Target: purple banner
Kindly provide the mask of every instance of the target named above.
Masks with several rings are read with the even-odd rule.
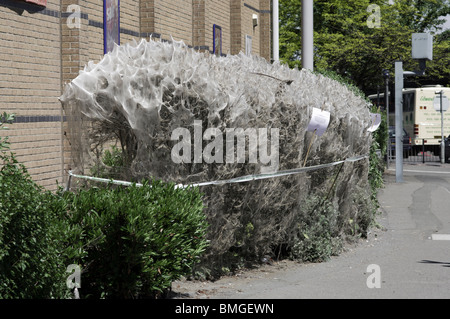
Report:
[[[119,0],[104,0],[104,52],[105,54],[113,50],[115,43],[119,45],[120,43],[120,4]]]

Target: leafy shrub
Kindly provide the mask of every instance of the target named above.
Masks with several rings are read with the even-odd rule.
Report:
[[[6,127],[4,127],[3,124],[6,123],[12,123],[15,117],[15,115],[13,114],[9,114],[5,112],[4,111],[3,115],[0,115],[0,129],[3,130],[8,128]],[[8,137],[3,137],[5,138],[0,137],[0,151],[3,151],[9,148],[9,146]]]
[[[125,161],[124,156],[121,149],[114,145],[109,149],[105,150],[101,155],[101,159],[98,159],[95,164],[91,167],[90,171],[92,176],[103,178],[117,178],[121,176],[121,171],[125,165]]]
[[[3,166],[0,171],[0,298],[62,298],[69,292],[65,285],[65,267],[64,248],[61,244],[64,240],[66,227],[58,221],[64,221],[60,217],[64,203],[49,192],[44,190],[32,181],[24,166],[18,163],[14,156],[2,154],[1,158],[3,162]]]
[[[0,159],[1,163],[0,176],[0,298],[6,299],[13,298],[53,298],[65,297],[68,292],[65,285],[64,276],[65,269],[64,260],[64,249],[60,244],[64,239],[66,227],[60,222],[65,221],[59,217],[65,203],[33,182],[25,167],[17,161],[13,154],[5,154],[9,146],[8,137],[0,138]],[[0,129],[7,129],[2,125],[14,121],[14,114],[3,113],[0,119]]]
[[[93,298],[134,298],[155,297],[169,288],[173,280],[189,273],[192,266],[208,244],[204,238],[207,225],[202,212],[203,206],[200,193],[196,189],[184,190],[157,182],[143,187],[93,188],[74,193],[60,191],[56,195],[44,190],[32,181],[24,166],[12,156],[1,155],[3,166],[0,172],[0,298],[70,298],[70,291],[66,285],[68,264],[79,264],[83,270],[81,296]]]
[[[82,270],[80,291],[85,298],[154,298],[159,296],[169,288],[172,282],[183,275],[187,275],[207,245],[205,234],[207,226],[203,212],[203,206],[201,195],[197,189],[176,189],[173,184],[165,184],[155,181],[150,184],[145,181],[144,186],[92,188],[74,193],[63,194],[69,205],[70,218],[73,225],[80,225],[82,232],[75,234],[71,240],[75,247],[80,247],[79,254],[72,259],[71,263],[80,265]]]
[[[108,298],[154,297],[170,287],[172,281],[188,273],[207,245],[204,237],[207,226],[204,216],[201,195],[197,189],[175,189],[174,185],[167,185],[160,182],[145,183],[143,187],[116,188],[112,187],[83,189],[77,193],[65,192],[60,189],[56,194],[46,191],[32,180],[25,167],[17,161],[13,154],[7,156],[4,151],[10,146],[6,137],[0,140],[0,224],[0,298],[71,298],[71,292],[65,282],[69,275],[66,270],[71,263],[81,265],[82,275],[81,296],[97,298],[104,297]],[[117,150],[113,150],[107,163],[113,166],[117,163]],[[12,121],[13,116],[4,114],[0,124]]]
[[[381,123],[379,127],[373,134],[373,138],[370,150],[370,156],[369,160],[370,162],[368,178],[371,188],[372,192],[371,197],[372,201],[376,208],[380,207],[379,206],[377,196],[378,190],[384,185],[383,176],[385,165],[384,161],[380,159],[383,158],[386,153],[388,134],[386,115],[385,113],[381,113],[382,119]],[[376,112],[375,106],[371,111]],[[380,153],[376,154],[378,150]]]

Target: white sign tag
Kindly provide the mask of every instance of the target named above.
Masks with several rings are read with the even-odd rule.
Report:
[[[381,123],[381,114],[375,113],[370,113],[371,119],[371,126],[368,130],[369,132],[373,132],[377,130]]]
[[[313,110],[311,120],[308,126],[307,131],[316,131],[317,136],[320,136],[324,133],[328,126],[330,121],[330,112],[326,111],[323,111],[317,108],[313,108]]]

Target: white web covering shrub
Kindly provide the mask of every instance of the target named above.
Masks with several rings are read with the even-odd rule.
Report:
[[[225,132],[227,128],[275,128],[279,130],[279,170],[302,167],[313,133],[306,131],[313,107],[329,111],[332,116],[328,128],[321,137],[315,137],[308,155],[307,166],[333,162],[353,156],[369,154],[371,136],[367,129],[371,124],[367,103],[339,82],[306,70],[291,69],[278,63],[271,64],[259,57],[241,54],[222,57],[198,52],[179,42],[142,41],[117,47],[98,63],[90,62],[73,81],[67,84],[60,99],[69,123],[67,133],[72,149],[72,169],[78,173],[90,173],[86,170],[97,161],[95,150],[104,149],[114,141],[120,141],[125,158],[125,167],[120,178],[137,181],[143,178],[154,178],[186,184],[232,178],[261,172],[261,163],[194,163],[174,163],[170,152],[177,141],[170,140],[172,131],[177,128],[188,128],[194,138],[194,121],[201,120],[203,133],[209,127]],[[325,194],[329,191],[336,169],[327,169],[308,173],[244,183],[202,187],[210,226],[210,257],[217,261],[231,251],[247,256],[260,256],[292,238],[298,216],[302,214],[302,204],[309,196]],[[364,207],[356,207],[351,199],[354,194],[369,192],[367,180],[368,161],[361,161],[345,165],[339,176],[331,200],[340,212],[341,227],[355,214],[363,214]],[[250,153],[257,150],[247,148],[246,159]],[[202,149],[210,142],[202,140]]]

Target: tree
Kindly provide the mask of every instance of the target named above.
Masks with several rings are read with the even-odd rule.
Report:
[[[418,68],[417,61],[411,60],[411,35],[415,32],[426,32],[437,33],[441,31],[445,15],[450,13],[450,2],[446,0],[395,0],[391,5],[388,1],[372,0],[314,0],[314,23],[315,69],[320,72],[331,70],[348,79],[367,94],[373,92],[377,85],[383,85],[382,69],[388,69],[393,74],[395,60],[403,60],[405,70],[414,70]],[[293,67],[301,67],[301,0],[280,0],[280,56],[282,61]],[[441,34],[436,35],[433,61],[428,62],[427,76],[411,79],[419,84],[438,80],[441,84],[449,85],[448,72],[450,66],[448,30]],[[379,25],[372,26],[370,23],[378,13],[375,9],[379,9]]]

